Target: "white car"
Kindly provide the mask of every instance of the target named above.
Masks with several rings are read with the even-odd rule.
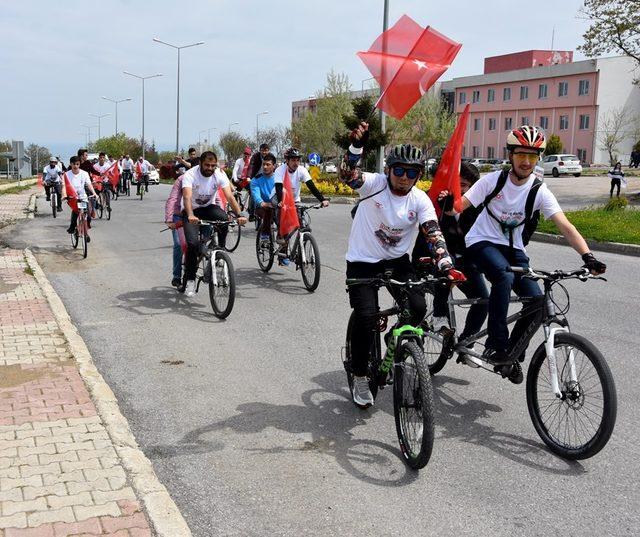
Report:
[[[149,170],[149,184],[156,184],[156,185],[160,183],[160,179],[158,170],[152,165],[150,165]]]
[[[562,174],[572,174],[576,177],[580,176],[582,172],[582,167],[579,159],[577,156],[570,154],[553,154],[544,157],[541,164],[545,174],[550,174],[556,177]]]
[[[337,168],[336,164],[332,163],[327,163],[326,165],[325,163],[324,169],[325,173],[337,173]]]

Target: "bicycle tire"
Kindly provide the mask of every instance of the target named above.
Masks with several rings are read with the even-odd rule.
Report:
[[[215,250],[212,254],[213,261],[215,264],[212,269],[216,270],[216,284],[212,276],[209,286],[209,296],[214,315],[220,319],[225,319],[231,312],[233,308],[235,300],[235,275],[233,265],[230,257],[224,250]],[[227,289],[228,298],[225,306],[216,297],[217,291]],[[217,264],[222,261],[221,267]],[[209,259],[208,263],[213,262]]]
[[[275,250],[271,233],[264,244],[260,237],[260,231],[256,235],[256,255],[259,267],[265,273],[269,272],[274,263],[275,257]],[[268,252],[265,247],[268,246]]]
[[[319,249],[315,238],[309,233],[304,233],[301,243],[298,248],[305,248],[308,243],[310,247],[309,253],[305,250],[306,263],[302,263],[302,257],[301,250],[298,251],[299,264],[304,285],[309,292],[314,292],[318,287],[320,280],[320,274],[321,270]],[[313,266],[313,273],[309,272],[310,267]]]
[[[567,459],[574,460],[590,458],[604,448],[610,438],[615,426],[617,411],[617,397],[614,379],[606,361],[598,349],[584,337],[566,332],[556,334],[554,345],[556,349],[566,347],[573,349],[574,364],[577,375],[582,373],[586,366],[584,360],[579,361],[580,353],[586,358],[593,368],[602,390],[602,414],[592,436],[580,444],[569,444],[565,438],[572,433],[569,424],[577,434],[576,427],[587,422],[592,424],[597,413],[598,397],[592,396],[591,390],[597,388],[597,384],[589,384],[594,381],[587,375],[581,381],[579,377],[576,382],[563,378],[564,373],[569,373],[566,360],[562,367],[563,354],[567,358],[568,352],[556,352],[560,388],[564,396],[560,400],[551,392],[550,385],[546,388],[546,399],[541,399],[537,389],[545,370],[550,370],[544,345],[540,345],[534,354],[528,369],[526,388],[528,410],[535,429],[546,445],[555,453]],[[549,430],[551,424],[546,424],[543,419],[551,407],[557,405],[557,413],[551,413],[555,422],[555,415],[562,420],[561,410],[564,410],[564,417],[569,418],[563,441]],[[590,414],[575,415],[575,421],[571,424],[570,411],[576,412],[583,409]],[[545,400],[550,402],[543,411],[540,407]]]
[[[57,218],[57,196],[55,192],[51,192],[51,201],[53,218]]]
[[[434,439],[434,411],[433,390],[429,370],[422,350],[415,340],[404,341],[398,351],[402,353],[400,361],[395,363],[394,386],[394,395],[393,399],[396,430],[403,458],[409,467],[416,470],[425,467],[432,454]],[[410,410],[416,413],[417,424],[414,431],[410,431],[408,414]],[[412,401],[406,400],[410,394]]]
[[[433,330],[433,319],[434,289],[429,286],[425,288],[425,298],[427,306],[427,311],[423,320],[420,326],[425,330],[424,349],[425,359],[431,375],[435,375],[442,370],[452,355],[452,347],[444,343],[448,341],[438,334],[435,334]]]
[[[241,236],[241,227],[238,223],[234,226],[229,226],[229,231],[227,235],[225,246],[225,250],[228,252],[232,252],[236,250],[239,244]]]
[[[99,207],[97,210],[99,219],[101,219],[103,218],[104,206],[104,199],[102,194],[100,194],[99,197]]]
[[[144,189],[143,185],[140,185],[139,193],[140,199],[141,202],[143,199],[144,193]]]
[[[131,184],[129,180],[127,180],[126,185],[126,195],[130,197],[131,193]]]
[[[379,386],[378,379],[378,367],[381,362],[380,337],[380,333],[376,331],[372,340],[370,352],[371,360],[368,367],[369,388],[375,401]],[[343,364],[347,377],[348,385],[352,399],[353,397],[353,377],[351,357],[351,335],[353,331],[354,317],[354,311],[352,311],[348,322],[345,345],[345,354]]]
[[[77,227],[76,228],[74,231],[71,235],[71,243],[73,248],[76,249],[78,246],[79,238],[78,234]]]

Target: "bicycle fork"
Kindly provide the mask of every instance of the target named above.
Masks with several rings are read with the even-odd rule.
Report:
[[[378,369],[379,373],[378,380],[378,385],[382,388],[386,383],[387,376],[394,362],[400,362],[395,359],[398,351],[402,346],[405,341],[414,340],[422,347],[422,339],[424,335],[424,331],[422,328],[409,325],[404,325],[399,327],[392,329],[385,355]]]
[[[555,337],[558,332],[569,332],[568,327],[544,327],[546,338],[544,344],[548,363],[550,383],[552,391],[557,398],[562,398],[563,396],[559,383],[557,367],[557,361],[555,345]],[[575,365],[575,351],[572,349],[569,353],[568,359],[570,378],[572,382],[577,382],[577,375]]]

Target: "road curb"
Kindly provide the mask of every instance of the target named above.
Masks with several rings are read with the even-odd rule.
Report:
[[[18,185],[17,181],[14,183],[9,183],[1,185],[0,186],[0,191],[5,190],[19,186],[31,186],[37,184],[37,178],[33,178],[35,179],[28,179],[22,180],[20,181],[20,185]]]
[[[84,381],[117,453],[129,475],[132,487],[143,504],[156,535],[160,537],[191,537],[192,534],[180,512],[164,486],[160,483],[149,460],[140,449],[130,429],[127,421],[120,411],[116,397],[95,366],[89,351],[77,329],[73,324],[64,305],[29,249],[25,249],[25,258],[42,290],[67,341],[71,352],[78,365],[79,373]]]
[[[30,197],[28,208],[26,210],[28,219],[33,219],[35,216],[36,211],[36,207],[37,193],[33,193]]]
[[[635,245],[611,242],[600,242],[589,240],[586,241],[591,250],[595,251],[599,251],[624,255],[640,257],[640,245]],[[534,232],[530,239],[539,242],[568,246],[568,242],[562,237],[564,236],[537,232]]]
[[[330,201],[330,203],[335,204],[351,204],[351,205],[356,203],[358,199],[357,197],[353,197],[339,196],[335,197],[327,196]],[[304,203],[317,203],[318,201],[316,197],[310,196],[302,196],[300,200]]]

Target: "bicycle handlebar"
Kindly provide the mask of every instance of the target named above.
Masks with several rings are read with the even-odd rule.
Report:
[[[374,278],[349,278],[345,281],[347,286],[360,285],[378,285],[382,286],[390,284],[399,287],[409,287],[420,286],[428,283],[432,283],[436,279],[422,279],[415,281],[409,280],[405,281],[401,281],[390,278],[378,277]]]
[[[211,221],[205,220],[200,220],[198,224],[200,226],[219,226],[224,225],[233,226],[238,225],[236,221],[222,220]]]
[[[585,281],[589,279],[597,279],[607,281],[605,277],[592,275],[586,267],[582,267],[576,270],[570,271],[557,270],[553,271],[546,271],[535,269],[516,266],[510,266],[509,271],[518,274],[522,274],[524,277],[536,280],[544,280],[555,281],[565,279],[578,279],[582,281]]]
[[[295,206],[299,209],[306,211],[312,209],[321,209],[323,204],[319,203],[321,204],[311,205],[303,205],[299,204]],[[330,199],[326,197],[326,201],[330,201]]]

